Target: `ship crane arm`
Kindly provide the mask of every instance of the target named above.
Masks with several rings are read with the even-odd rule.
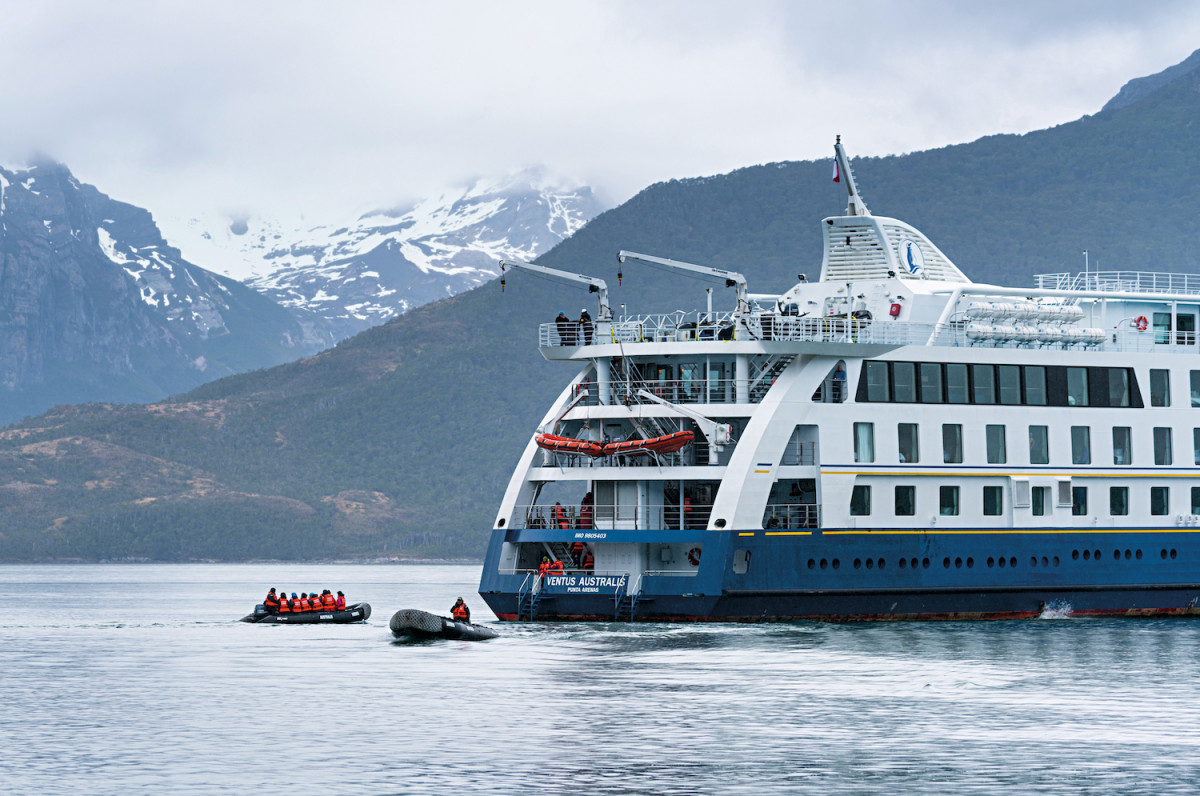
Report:
[[[727,287],[734,287],[736,292],[737,308],[738,315],[749,315],[749,308],[747,290],[747,281],[744,275],[740,273],[722,269],[626,251],[619,251],[618,256],[618,262],[622,264],[629,260],[639,261],[691,272],[724,280]]]
[[[578,284],[587,285],[589,292],[597,293],[599,302],[598,321],[609,321],[613,318],[608,296],[608,290],[606,282],[602,279],[586,275],[569,272],[558,269],[510,259],[501,261],[500,265],[502,274],[501,285],[503,290],[503,272],[510,268],[528,271]]]
[[[835,145],[835,157],[838,169],[839,181],[844,181],[848,194],[848,204],[846,212],[846,216],[867,216],[871,215],[856,186],[845,151],[840,141],[840,135],[837,135]]]
[[[639,389],[636,394],[642,398],[661,405],[670,409],[677,413],[694,421],[710,445],[717,450],[721,450],[732,441],[732,427],[728,424],[718,423],[707,417],[661,398],[644,389]]]

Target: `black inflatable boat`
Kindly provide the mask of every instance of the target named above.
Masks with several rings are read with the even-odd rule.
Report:
[[[498,637],[498,633],[488,627],[438,616],[427,612],[415,609],[402,609],[394,614],[390,621],[390,629],[397,638],[424,639],[440,638],[455,640],[485,640]]]
[[[298,613],[288,613],[272,614],[267,612],[265,606],[260,604],[255,607],[255,612],[244,617],[239,621],[252,623],[269,624],[306,624],[329,623],[338,624],[362,622],[366,621],[371,615],[371,606],[367,603],[358,603],[338,611],[313,611]]]

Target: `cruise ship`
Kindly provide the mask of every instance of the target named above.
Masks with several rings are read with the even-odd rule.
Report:
[[[1001,619],[1063,614],[1146,616],[1200,614],[1200,359],[1196,334],[1200,278],[1185,274],[1092,270],[1039,276],[1032,288],[975,284],[917,228],[867,211],[839,138],[833,176],[849,193],[845,214],[821,220],[824,248],[819,281],[802,280],[782,294],[754,294],[738,272],[621,251],[622,268],[641,262],[715,280],[736,295],[732,311],[698,311],[613,316],[604,280],[523,263],[506,263],[574,281],[599,296],[597,316],[540,325],[540,353],[576,371],[530,436],[495,516],[479,590],[499,619],[514,621],[732,621]]]

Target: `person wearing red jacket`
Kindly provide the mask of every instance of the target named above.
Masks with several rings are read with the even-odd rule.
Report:
[[[470,612],[462,597],[459,597],[456,602],[452,607],[451,612],[453,618],[458,621],[470,622]]]
[[[339,590],[337,593],[337,597],[335,603],[335,610],[345,610],[347,606],[346,605],[346,599],[342,591]]]

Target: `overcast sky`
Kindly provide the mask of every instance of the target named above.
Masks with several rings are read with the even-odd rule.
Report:
[[[1008,2],[871,1],[597,2],[223,2],[0,1],[0,163],[14,166],[36,149],[66,163],[78,176],[116,198],[149,208],[158,216],[236,212],[337,221],[353,211],[420,198],[445,186],[537,164],[588,183],[614,204],[658,180],[720,173],[756,163],[828,157],[839,132],[852,156],[898,153],[969,141],[985,134],[1040,129],[1096,112],[1127,80],[1172,66],[1200,47],[1200,4],[1183,0],[1138,3],[1103,0]]]

